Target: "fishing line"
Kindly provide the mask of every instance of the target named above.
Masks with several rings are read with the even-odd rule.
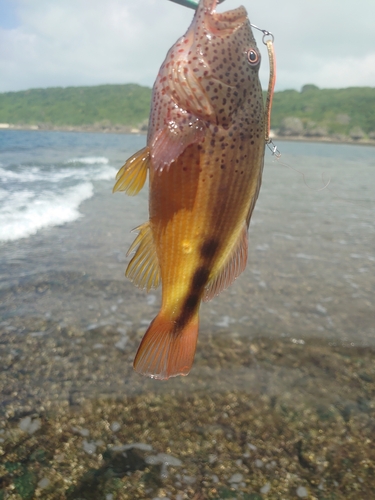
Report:
[[[325,182],[324,173],[322,173],[322,179],[323,187],[319,188],[313,188],[307,184],[306,179],[306,174],[299,170],[291,166],[284,162],[280,161],[280,159],[281,153],[280,156],[275,158],[279,163],[281,165],[301,175],[301,176],[306,187],[310,190],[317,192],[319,192],[324,190],[328,187],[331,182],[331,178],[327,179],[329,180]]]
[[[347,203],[366,209],[370,208],[369,207],[361,204],[356,200],[352,200],[350,199],[344,198],[332,189],[328,187],[328,191],[336,198],[341,201],[345,203]],[[367,200],[370,206],[371,209],[372,202],[371,200]],[[360,202],[364,202],[364,200],[359,200]],[[324,172],[322,175],[323,179],[324,177]]]

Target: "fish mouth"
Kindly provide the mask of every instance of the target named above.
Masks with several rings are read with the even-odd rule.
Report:
[[[216,0],[203,0],[200,5],[204,12],[204,22],[206,27],[212,34],[225,35],[229,35],[239,28],[245,23],[247,22],[247,10],[242,6],[235,9],[219,13],[215,11],[218,1]]]

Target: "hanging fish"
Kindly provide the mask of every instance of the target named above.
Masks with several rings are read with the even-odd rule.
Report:
[[[187,32],[170,49],[156,79],[153,89],[147,146],[128,159],[117,175],[114,190],[134,195],[142,188],[149,170],[149,221],[138,227],[138,235],[128,251],[134,253],[125,273],[137,286],[148,290],[162,284],[162,309],[146,331],[135,358],[134,367],[137,372],[158,379],[189,374],[193,361],[197,344],[200,302],[209,300],[229,286],[245,269],[248,250],[248,226],[260,190],[265,148],[266,120],[261,87],[258,75],[261,58],[244,7],[222,13],[214,12],[218,0],[201,0]]]

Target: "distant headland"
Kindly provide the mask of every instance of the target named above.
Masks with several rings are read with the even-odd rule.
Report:
[[[37,89],[15,92],[0,93],[0,129],[31,130],[51,130],[114,133],[146,133],[151,99],[151,88],[133,84],[105,85],[89,87],[76,87]],[[291,90],[275,92],[272,113],[272,137],[284,140],[302,140],[375,145],[375,87],[358,87],[339,89],[321,89],[314,85],[309,84],[302,87],[301,91]]]

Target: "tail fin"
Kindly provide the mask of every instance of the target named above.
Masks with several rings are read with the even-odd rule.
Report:
[[[175,331],[175,322],[167,318],[159,313],[150,325],[143,338],[136,355],[133,366],[136,371],[152,378],[163,380],[180,375],[188,375],[191,369],[193,362],[195,353],[198,334],[198,315],[193,316],[191,320],[179,331]]]

